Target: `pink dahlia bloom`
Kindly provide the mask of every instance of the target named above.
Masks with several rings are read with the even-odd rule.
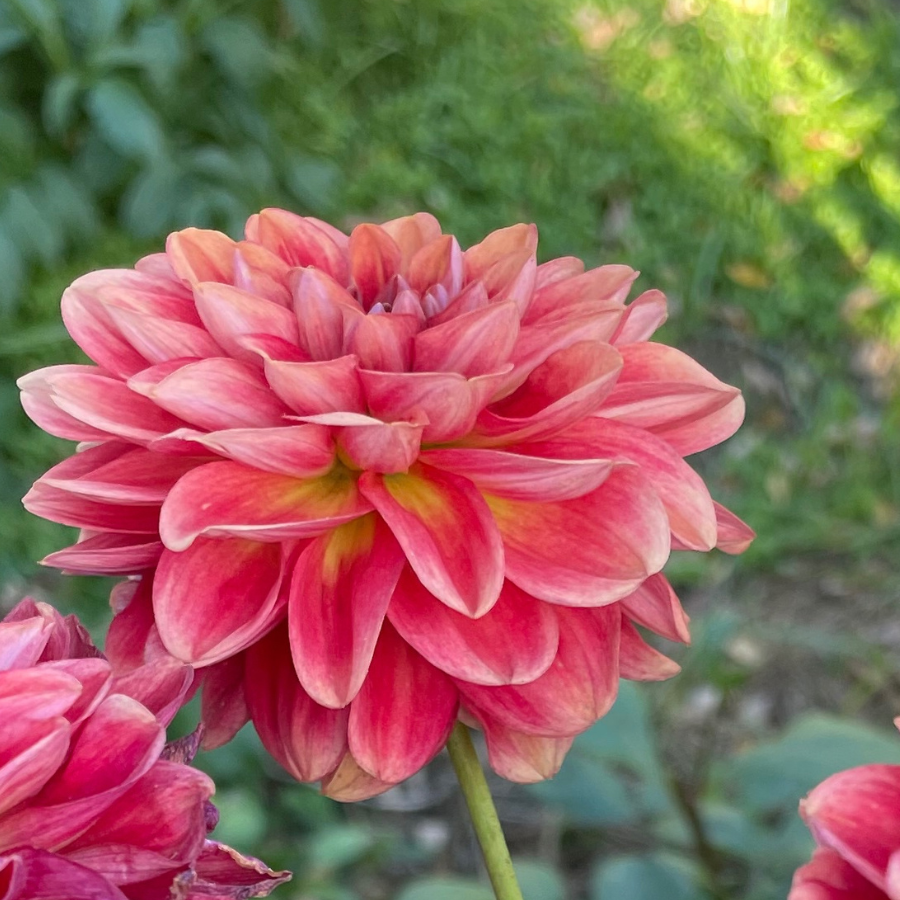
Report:
[[[675,640],[687,640],[686,617],[661,571],[671,549],[742,551],[753,532],[717,504],[683,457],[717,444],[736,431],[744,411],[741,395],[678,350],[647,340],[666,315],[663,295],[653,290],[623,304],[636,273],[623,265],[585,270],[574,257],[536,264],[536,227],[522,224],[497,231],[464,252],[428,213],[356,228],[349,236],[319,221],[272,208],[249,218],[244,241],[193,228],[169,236],[166,252],[145,258],[133,270],[106,270],[83,276],[63,294],[63,318],[73,337],[96,365],[56,366],[22,378],[23,404],[34,421],[53,434],[83,442],[82,450],[41,477],[24,502],[33,513],[83,529],[79,542],[45,561],[73,572],[142,575],[141,585],[119,593],[112,640],[117,653],[134,664],[158,649],[205,669],[205,714],[211,742],[225,741],[249,714],[270,752],[301,780],[320,780],[333,797],[363,797],[407,778],[441,748],[457,715],[484,728],[494,769],[515,781],[537,780],[555,773],[573,737],[603,715],[614,701],[619,677],[668,678],[678,667],[644,642],[634,623]]]
[[[123,676],[117,676],[73,617],[64,619],[48,605],[25,600],[0,623],[0,897],[4,900],[191,900],[212,896],[224,898],[263,896],[287,877],[206,838],[217,814],[208,801],[214,786],[206,775],[184,764],[192,749],[190,740],[165,748],[165,724],[179,707],[192,681],[191,668],[164,656]]]
[[[800,811],[818,845],[811,861],[795,873],[789,900],[900,900],[900,765],[867,765],[834,774],[816,787],[800,805]]]

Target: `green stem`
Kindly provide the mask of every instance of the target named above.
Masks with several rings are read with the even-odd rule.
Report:
[[[448,742],[447,747],[468,808],[497,900],[523,900],[503,833],[490,792],[467,727],[457,721]]]

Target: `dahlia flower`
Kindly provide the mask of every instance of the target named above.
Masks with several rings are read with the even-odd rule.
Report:
[[[192,681],[191,668],[165,656],[123,675],[116,675],[73,616],[63,619],[52,607],[26,599],[0,623],[0,849],[0,895],[6,900],[162,900],[264,896],[288,877],[207,838],[207,832],[215,823],[216,811],[208,801],[214,787],[208,776],[186,765],[198,741],[187,739],[165,748],[165,725],[178,709]]]
[[[818,845],[810,862],[795,873],[788,900],[900,900],[900,765],[867,765],[837,773],[818,785],[800,804],[800,811]]]
[[[346,800],[371,795],[412,775],[442,747],[457,716],[484,729],[493,768],[510,779],[533,782],[555,773],[574,736],[594,723],[614,702],[619,678],[660,679],[678,667],[643,641],[636,624],[674,640],[687,641],[687,618],[661,570],[671,549],[742,551],[753,535],[746,525],[714,502],[701,479],[682,458],[727,439],[742,421],[743,399],[687,355],[647,339],[666,317],[665,297],[655,290],[623,303],[637,272],[616,264],[587,271],[575,257],[536,263],[537,230],[528,224],[497,230],[466,251],[427,213],[355,228],[349,236],[317,220],[271,208],[249,218],[244,241],[193,228],[170,235],[165,253],[145,257],[131,270],[101,270],[78,279],[62,296],[64,324],[94,364],[54,366],[21,378],[24,408],[36,423],[55,435],[82,442],[82,450],[41,477],[24,501],[32,513],[82,529],[79,542],[44,561],[70,571],[140,576],[114,597],[113,652],[135,664],[161,650],[204,671],[204,713],[209,745],[225,741],[250,716],[268,750],[300,781],[322,781],[327,793]]]

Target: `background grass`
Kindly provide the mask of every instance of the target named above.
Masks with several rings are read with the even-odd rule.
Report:
[[[532,896],[643,897],[641,884],[668,896],[783,897],[791,871],[809,848],[793,809],[819,758],[832,768],[890,755],[890,742],[854,723],[866,716],[883,729],[898,710],[896,603],[900,541],[900,184],[898,96],[900,18],[888,0],[496,0],[259,0],[0,0],[0,412],[0,576],[9,602],[25,590],[47,594],[102,627],[107,584],[98,579],[67,580],[39,569],[33,561],[68,541],[66,530],[30,518],[18,504],[30,481],[70,448],[38,432],[20,413],[13,378],[32,368],[79,358],[58,320],[58,296],[72,279],[89,268],[131,264],[172,229],[193,224],[236,231],[249,212],[275,203],[346,226],[428,208],[465,244],[513,220],[538,223],[541,259],[578,254],[590,264],[625,262],[643,271],[638,287],[666,290],[672,310],[664,335],[747,393],[748,422],[736,438],[697,461],[715,494],[755,526],[760,538],[742,559],[680,555],[669,567],[695,619],[695,646],[683,655],[684,674],[622,703],[626,720],[601,723],[553,784],[536,793],[497,787],[515,848],[528,859]],[[468,896],[458,883],[415,886],[416,877],[477,867],[442,762],[394,799],[344,810],[284,781],[244,734],[205,763],[218,778],[226,837],[300,871],[292,896],[367,898]],[[628,734],[649,763],[637,769],[610,744],[612,734]],[[589,810],[565,777],[597,786]],[[810,709],[829,711],[834,719],[803,719]]]

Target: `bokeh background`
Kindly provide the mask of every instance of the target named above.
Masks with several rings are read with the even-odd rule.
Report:
[[[625,684],[613,713],[578,740],[558,779],[535,788],[494,785],[528,900],[779,899],[812,844],[796,813],[797,798],[829,772],[867,761],[900,762],[900,737],[889,728],[900,707],[900,127],[900,9],[890,0],[176,0],[0,0],[0,602],[9,608],[25,591],[80,612],[102,635],[109,582],[61,577],[34,562],[72,539],[67,530],[27,516],[18,500],[35,477],[71,449],[28,424],[18,405],[15,377],[37,366],[80,359],[58,319],[59,294],[74,277],[92,268],[129,265],[174,229],[193,224],[238,233],[247,214],[267,205],[284,206],[346,227],[427,208],[465,245],[510,222],[536,221],[542,258],[578,254],[591,265],[623,261],[643,271],[638,288],[660,287],[669,295],[671,316],[663,335],[746,392],[748,420],[735,439],[694,461],[721,499],[755,527],[760,536],[746,556],[676,554],[667,570],[693,618],[693,647],[668,649],[684,666],[676,680],[648,687]],[[297,872],[276,895],[287,900],[479,900],[489,897],[446,759],[381,799],[344,808],[288,781],[245,729],[234,743],[199,760],[218,780],[222,838]]]

